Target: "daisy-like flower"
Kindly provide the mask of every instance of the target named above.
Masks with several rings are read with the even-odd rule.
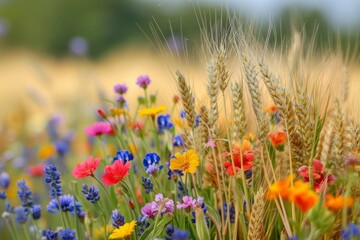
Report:
[[[169,169],[173,171],[176,170],[180,170],[186,173],[190,173],[193,174],[197,171],[196,170],[200,163],[199,160],[199,156],[195,151],[191,149],[192,150],[187,151],[182,154],[178,153],[176,153],[174,157],[170,159],[170,164]]]
[[[254,158],[254,154],[252,150],[252,146],[250,142],[248,140],[244,140],[241,147],[242,149],[242,160],[241,157],[240,146],[236,145],[233,148],[232,156],[234,161],[234,165],[235,169],[234,169],[230,159],[230,161],[228,161],[224,162],[224,167],[226,168],[226,172],[230,175],[233,176],[237,170],[241,169],[241,161],[243,166],[244,171],[246,171],[250,169],[254,164],[253,162]],[[231,153],[230,152],[226,152],[222,154],[222,156],[227,157],[231,155]]]
[[[103,122],[99,121],[101,122],[96,122],[93,124],[89,126],[85,129],[85,133],[90,136],[97,136],[108,135],[112,135],[114,134],[114,130],[110,124],[106,122]]]
[[[138,110],[139,115],[144,116],[149,116],[153,117],[158,114],[166,110],[166,106],[164,105],[160,105],[162,106],[154,107],[146,108]]]
[[[129,223],[126,223],[118,228],[114,229],[110,236],[109,235],[109,239],[117,240],[118,239],[127,238],[132,235],[133,232],[136,225],[136,221],[134,220]]]
[[[95,158],[91,156],[89,156],[87,160],[84,162],[77,165],[73,170],[73,176],[76,178],[84,178],[93,175],[100,162],[101,159],[99,158]]]
[[[106,166],[104,170],[105,172],[106,173],[102,176],[102,180],[104,184],[108,186],[110,185],[119,183],[128,173],[131,165],[130,166],[130,162],[126,162],[124,165],[123,161],[115,161],[112,166]]]
[[[334,197],[333,195],[329,194],[327,196],[326,194],[326,199],[325,206],[329,208],[331,210],[335,212],[345,207],[349,207],[353,205],[353,198],[349,197],[347,198],[343,196],[338,196]]]
[[[326,176],[326,169],[323,165],[323,163],[316,159],[314,159],[313,162],[312,168],[313,174],[314,188],[316,192],[320,191],[325,181],[330,184],[334,182],[335,180],[334,176],[330,174]],[[309,171],[308,166],[303,166],[298,169],[299,174],[305,182],[309,182]]]

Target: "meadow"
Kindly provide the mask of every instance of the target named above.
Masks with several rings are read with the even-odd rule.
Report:
[[[168,240],[205,239],[360,239],[359,196],[360,136],[359,107],[360,73],[356,50],[348,54],[344,49],[317,49],[297,31],[278,48],[256,37],[250,28],[243,28],[234,21],[227,30],[202,28],[202,39],[198,40],[194,53],[168,48],[154,30],[155,48],[131,45],[121,48],[96,61],[79,58],[57,59],[20,50],[6,53],[0,58],[2,77],[0,84],[1,117],[0,134],[1,171],[0,180],[0,195],[2,218],[0,222],[2,239],[164,239]]]

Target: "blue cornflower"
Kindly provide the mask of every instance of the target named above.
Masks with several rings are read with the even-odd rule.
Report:
[[[75,231],[67,228],[59,231],[60,239],[63,240],[76,240],[76,236]]]
[[[120,212],[116,209],[112,211],[111,220],[112,218],[112,224],[115,228],[119,228],[119,227],[124,225],[125,223],[124,216],[120,214]]]
[[[235,208],[231,203],[230,206],[229,213],[230,223],[235,223]],[[225,203],[223,205],[224,216],[225,218],[227,217],[228,205],[225,201]]]
[[[349,240],[355,238],[360,238],[360,226],[356,225],[351,223],[351,224],[348,225],[347,228],[341,231],[343,239],[345,240]]]
[[[63,157],[68,151],[69,153],[70,145],[69,147],[69,142],[65,140],[56,140],[54,144],[58,154],[59,154],[59,156]]]
[[[190,233],[188,231],[179,229],[176,229],[173,234],[172,239],[175,240],[185,240],[189,239],[190,235]]]
[[[17,223],[22,224],[26,222],[28,218],[29,212],[26,207],[21,206],[19,206],[14,209],[15,217],[15,219]]]
[[[150,178],[146,178],[142,176],[142,180],[144,189],[146,190],[145,193],[148,194],[152,191],[153,191],[153,185]]]
[[[32,218],[35,220],[37,220],[41,218],[41,205],[33,205],[31,212],[32,212]]]
[[[14,213],[14,207],[9,203],[11,202],[6,202],[5,205],[5,211],[9,213]]]
[[[54,231],[50,230],[52,229],[47,229],[45,230],[41,230],[40,232],[41,236],[45,238],[47,240],[58,240],[58,232]]]
[[[180,135],[178,135],[174,137],[173,140],[173,146],[176,147],[183,147],[184,145],[182,138],[182,136]]]
[[[141,236],[146,229],[147,228],[151,225],[150,224],[147,217],[142,215],[140,215],[137,219],[136,217],[137,225],[137,226],[139,230],[138,236]]]
[[[164,115],[159,115],[157,121],[159,130],[162,131],[164,130],[173,128],[173,125],[170,121],[170,115],[168,114]]]
[[[18,189],[17,194],[21,202],[23,207],[27,208],[32,207],[33,203],[33,197],[32,193],[24,180],[19,180],[17,183]]]
[[[51,189],[49,192],[51,198],[54,198],[62,196],[62,189],[61,184],[60,173],[55,165],[50,165],[45,167],[45,182],[49,184],[51,188]]]
[[[161,166],[157,166],[158,163],[159,165],[160,160],[160,156],[155,153],[147,153],[145,156],[144,161],[143,159],[143,164],[145,168],[145,170],[148,174],[155,175],[157,171],[162,169],[163,168],[162,164]]]
[[[10,177],[8,173],[4,172],[2,172],[0,176],[0,188],[5,189],[7,189],[10,185]]]
[[[126,150],[119,150],[121,151],[117,151],[116,156],[113,158],[113,162],[114,161],[121,159],[122,160],[124,164],[128,161],[130,161],[134,159],[134,157],[132,153]]]
[[[100,199],[99,190],[99,189],[94,186],[87,187],[89,186],[83,183],[81,192],[83,193],[87,200],[91,202],[91,203],[95,203]]]
[[[5,191],[0,191],[0,199],[4,200],[8,197],[7,196]]]
[[[164,239],[167,240],[172,240],[172,236],[173,236],[175,230],[173,226],[171,225],[167,225],[166,230],[166,232],[167,236],[164,236]]]
[[[68,211],[72,213],[74,212],[74,197],[70,195],[63,195],[59,197],[60,207],[59,209],[59,204],[57,200],[55,198],[51,200],[47,206],[47,208],[48,212],[53,213],[59,213],[60,208],[64,212]]]
[[[187,117],[186,116],[186,114],[184,110],[183,109],[180,113],[180,117],[183,118]]]

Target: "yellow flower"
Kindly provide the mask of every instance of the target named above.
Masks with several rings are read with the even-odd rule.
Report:
[[[173,170],[180,170],[186,173],[189,173],[194,174],[196,171],[196,169],[199,165],[199,155],[192,149],[182,154],[178,153],[176,153],[174,158],[170,159],[170,169]]]
[[[166,110],[166,106],[164,105],[163,105],[156,107],[146,108],[138,110],[139,115],[144,116],[154,116]]]
[[[54,145],[52,144],[48,144],[43,146],[39,149],[38,154],[39,159],[46,160],[54,156],[56,151],[56,149]]]
[[[126,223],[118,228],[114,229],[112,233],[109,237],[109,239],[115,239],[113,240],[119,239],[126,238],[130,236],[134,231],[135,225],[136,225],[136,221],[134,220],[129,223]]]
[[[125,113],[124,109],[120,108],[111,108],[110,110],[110,114],[112,117],[116,117],[116,116],[120,117],[121,116]]]

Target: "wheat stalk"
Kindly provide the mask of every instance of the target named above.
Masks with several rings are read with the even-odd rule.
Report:
[[[233,129],[234,133],[234,137],[237,141],[238,140],[242,139],[245,134],[247,125],[245,111],[243,99],[243,95],[242,84],[241,82],[235,82],[231,85],[232,97],[233,118],[234,127]]]
[[[265,207],[264,192],[262,187],[260,187],[256,194],[254,198],[254,203],[251,212],[248,234],[247,240],[261,240],[263,237],[264,233],[263,224],[263,220],[265,211]]]

